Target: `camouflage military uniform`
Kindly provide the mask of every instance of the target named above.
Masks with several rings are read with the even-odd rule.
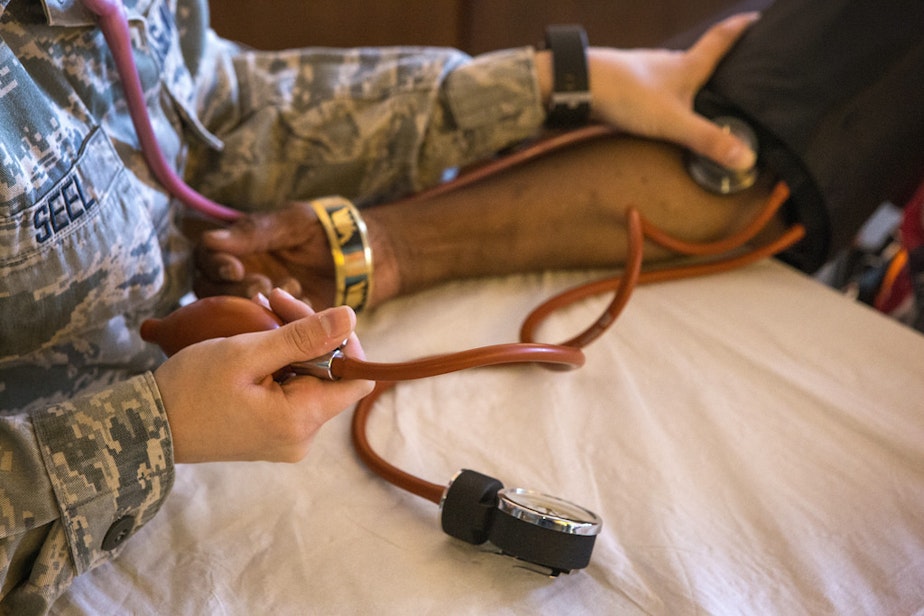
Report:
[[[170,310],[188,290],[188,245],[177,230],[177,209],[143,164],[109,51],[98,29],[76,0],[0,0],[0,351],[0,610],[41,614],[74,577],[116,554],[123,540],[153,516],[172,486],[173,466],[169,426],[151,369],[163,359],[136,334],[141,319]],[[463,164],[534,134],[543,119],[528,48],[473,59],[449,49],[320,50],[285,53],[248,53],[208,32],[205,0],[128,0],[135,55],[161,147],[189,181],[212,197],[244,209],[272,208],[288,199],[337,193],[364,203],[383,200],[435,182],[447,167]]]

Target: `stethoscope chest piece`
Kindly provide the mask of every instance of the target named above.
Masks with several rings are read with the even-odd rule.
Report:
[[[690,153],[687,160],[687,170],[696,183],[713,193],[725,195],[737,193],[751,187],[756,181],[759,174],[756,166],[746,170],[737,171],[724,167],[704,156]],[[713,121],[723,129],[734,135],[749,145],[754,152],[758,151],[758,141],[755,133],[749,125],[736,117],[728,116],[722,116]]]
[[[505,488],[498,480],[470,470],[461,470],[447,488],[441,503],[441,522],[444,532],[459,539],[476,545],[489,541],[503,553],[518,559],[549,569],[552,575],[586,567],[590,560],[595,540],[602,527],[602,520],[593,512],[562,499],[530,490]]]

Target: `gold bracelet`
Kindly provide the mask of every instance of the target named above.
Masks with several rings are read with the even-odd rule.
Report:
[[[336,292],[333,305],[349,305],[358,313],[365,307],[371,294],[373,269],[372,252],[368,239],[367,228],[358,211],[351,201],[341,197],[334,196],[313,200],[311,204],[328,238],[334,262]]]

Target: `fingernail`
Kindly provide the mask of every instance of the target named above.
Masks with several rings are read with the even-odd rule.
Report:
[[[285,289],[281,287],[275,287],[274,290],[276,293],[282,295],[284,298],[289,299],[294,299],[294,298],[290,292],[289,292]]]
[[[232,234],[229,230],[225,229],[219,229],[206,232],[209,238],[219,241],[224,241],[231,238]]]
[[[231,265],[224,265],[219,268],[219,277],[224,280],[229,281],[233,281],[235,277],[235,268]]]
[[[253,298],[254,301],[268,309],[271,308],[268,298],[261,292],[258,292]]]
[[[756,162],[756,154],[748,147],[742,143],[736,143],[727,150],[723,159],[723,164],[728,167],[735,169],[742,170],[750,169]]]
[[[328,310],[319,314],[319,320],[326,336],[330,337],[334,334],[336,327],[336,317],[333,310]]]
[[[336,336],[342,336],[349,327],[349,317],[348,312],[350,309],[344,306],[341,306],[328,309],[318,314],[319,319],[326,336],[331,337]]]

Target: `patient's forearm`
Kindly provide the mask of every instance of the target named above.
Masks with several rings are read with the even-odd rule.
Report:
[[[733,196],[719,196],[706,192],[688,178],[683,163],[683,151],[666,144],[626,137],[613,137],[579,146],[551,155],[474,185],[433,198],[371,208],[364,213],[381,255],[376,264],[376,303],[398,294],[417,291],[445,280],[551,269],[618,266],[626,253],[625,212],[634,205],[653,225],[686,240],[705,241],[720,238],[745,225],[762,206],[773,181],[763,177],[753,188]],[[669,252],[646,245],[646,259],[670,258]]]

